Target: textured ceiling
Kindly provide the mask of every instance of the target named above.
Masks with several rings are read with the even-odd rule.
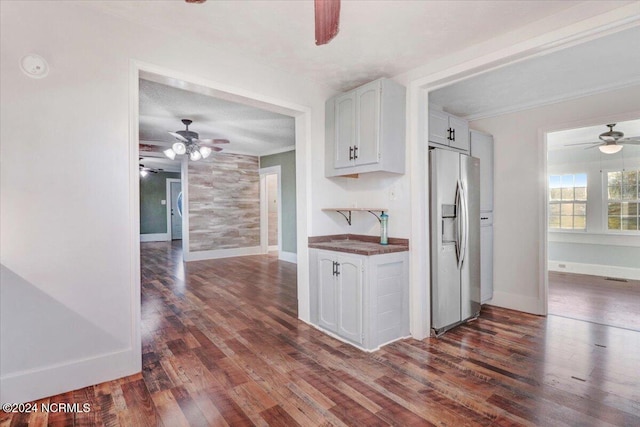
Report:
[[[316,80],[339,90],[346,90],[380,77],[391,77],[473,45],[512,31],[584,2],[576,1],[342,1],[339,34],[328,44],[320,47],[314,45],[314,20],[313,1],[236,1],[210,0],[203,4],[187,4],[183,1],[89,1],[82,4],[139,24],[174,33],[176,37],[196,39],[209,44],[212,48],[240,54],[259,63]],[[627,2],[608,2],[621,5]]]
[[[473,77],[449,86],[430,92],[429,101],[443,108],[450,113],[471,119],[477,119],[551,103],[586,94],[605,91],[640,83],[640,27],[635,27],[565,49],[517,63]]]
[[[169,131],[185,130],[181,118],[194,120],[189,129],[199,133],[200,138],[213,138],[228,139],[230,143],[223,146],[225,152],[258,155],[263,155],[282,151],[295,145],[294,119],[287,116],[189,91],[146,80],[140,78],[139,107],[139,137],[141,142],[156,142],[167,146],[175,142]]]

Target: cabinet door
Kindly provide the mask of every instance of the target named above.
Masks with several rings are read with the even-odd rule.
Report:
[[[334,258],[320,252],[317,259],[318,265],[318,324],[323,327],[333,332],[337,332],[337,308],[336,304],[337,298],[337,285],[336,276],[333,274],[334,270]]]
[[[381,83],[377,81],[359,88],[356,92],[357,98],[357,128],[356,143],[357,149],[355,163],[359,165],[379,163],[380,116],[380,103]]]
[[[356,93],[353,91],[340,96],[335,99],[335,135],[334,168],[341,168],[353,166],[352,151],[356,145]]]
[[[449,118],[448,114],[438,110],[430,109],[429,112],[428,129],[429,141],[432,142],[444,145],[449,145]]]
[[[469,139],[469,129],[467,121],[453,116],[449,116],[449,125],[453,132],[453,137],[449,145],[454,148],[460,149],[468,152],[470,148]]]
[[[339,268],[339,275],[337,276],[338,290],[338,300],[337,304],[338,320],[338,328],[337,333],[342,337],[361,344],[363,341],[362,330],[362,308],[363,304],[362,285],[362,260],[356,257],[338,256]]]

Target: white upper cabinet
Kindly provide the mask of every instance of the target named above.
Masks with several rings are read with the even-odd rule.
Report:
[[[327,177],[347,175],[378,171],[405,173],[405,88],[391,80],[381,79],[369,83],[358,88],[330,99],[326,102],[325,119],[326,156],[325,173]]]
[[[430,143],[448,147],[465,152],[469,152],[470,148],[468,122],[465,120],[442,111],[431,107],[429,109],[428,132],[428,139]]]

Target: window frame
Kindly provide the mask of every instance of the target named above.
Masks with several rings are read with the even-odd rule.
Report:
[[[548,173],[547,176],[547,231],[555,233],[588,233],[588,212],[589,186],[589,175],[588,171],[579,171],[577,172],[572,172]],[[584,216],[585,220],[584,228],[552,228],[550,220],[551,214],[551,205],[558,204],[560,211],[560,222],[562,215],[562,203],[571,203],[573,206],[573,212],[571,216],[575,219],[575,204],[584,204],[585,212]],[[562,199],[555,201],[551,201],[551,190],[552,190],[550,182],[552,176],[559,176],[562,182],[562,176],[572,175],[574,182],[573,188],[574,190],[574,195],[572,201],[563,201]],[[586,183],[586,195],[585,200],[579,200],[575,199],[575,179],[576,175],[585,175]]]
[[[636,236],[640,235],[640,206],[637,214],[638,220],[638,230],[609,229],[608,224],[608,207],[610,200],[608,194],[608,174],[611,172],[628,172],[632,170],[637,172],[639,176],[637,184],[640,188],[640,166],[635,167],[633,166],[629,168],[612,168],[602,169],[601,177],[602,199],[602,228],[604,234]],[[636,203],[640,204],[640,189],[636,199],[634,199]],[[615,200],[615,198],[613,202],[618,201],[622,203],[624,199]]]

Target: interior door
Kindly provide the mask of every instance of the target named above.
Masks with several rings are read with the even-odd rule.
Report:
[[[337,293],[334,264],[335,258],[323,252],[319,252],[317,260],[318,264],[318,324],[328,330],[335,332],[337,329]]]
[[[182,214],[181,209],[178,205],[181,192],[181,182],[170,182],[171,206],[171,234],[172,240],[182,240]]]
[[[379,162],[380,117],[380,110],[381,82],[377,81],[364,86],[357,90],[357,127],[355,161],[356,165],[363,165],[377,163]]]
[[[356,257],[342,256],[338,258],[339,263],[337,279],[338,285],[338,334],[343,337],[357,343],[363,343],[362,330],[362,260]]]

